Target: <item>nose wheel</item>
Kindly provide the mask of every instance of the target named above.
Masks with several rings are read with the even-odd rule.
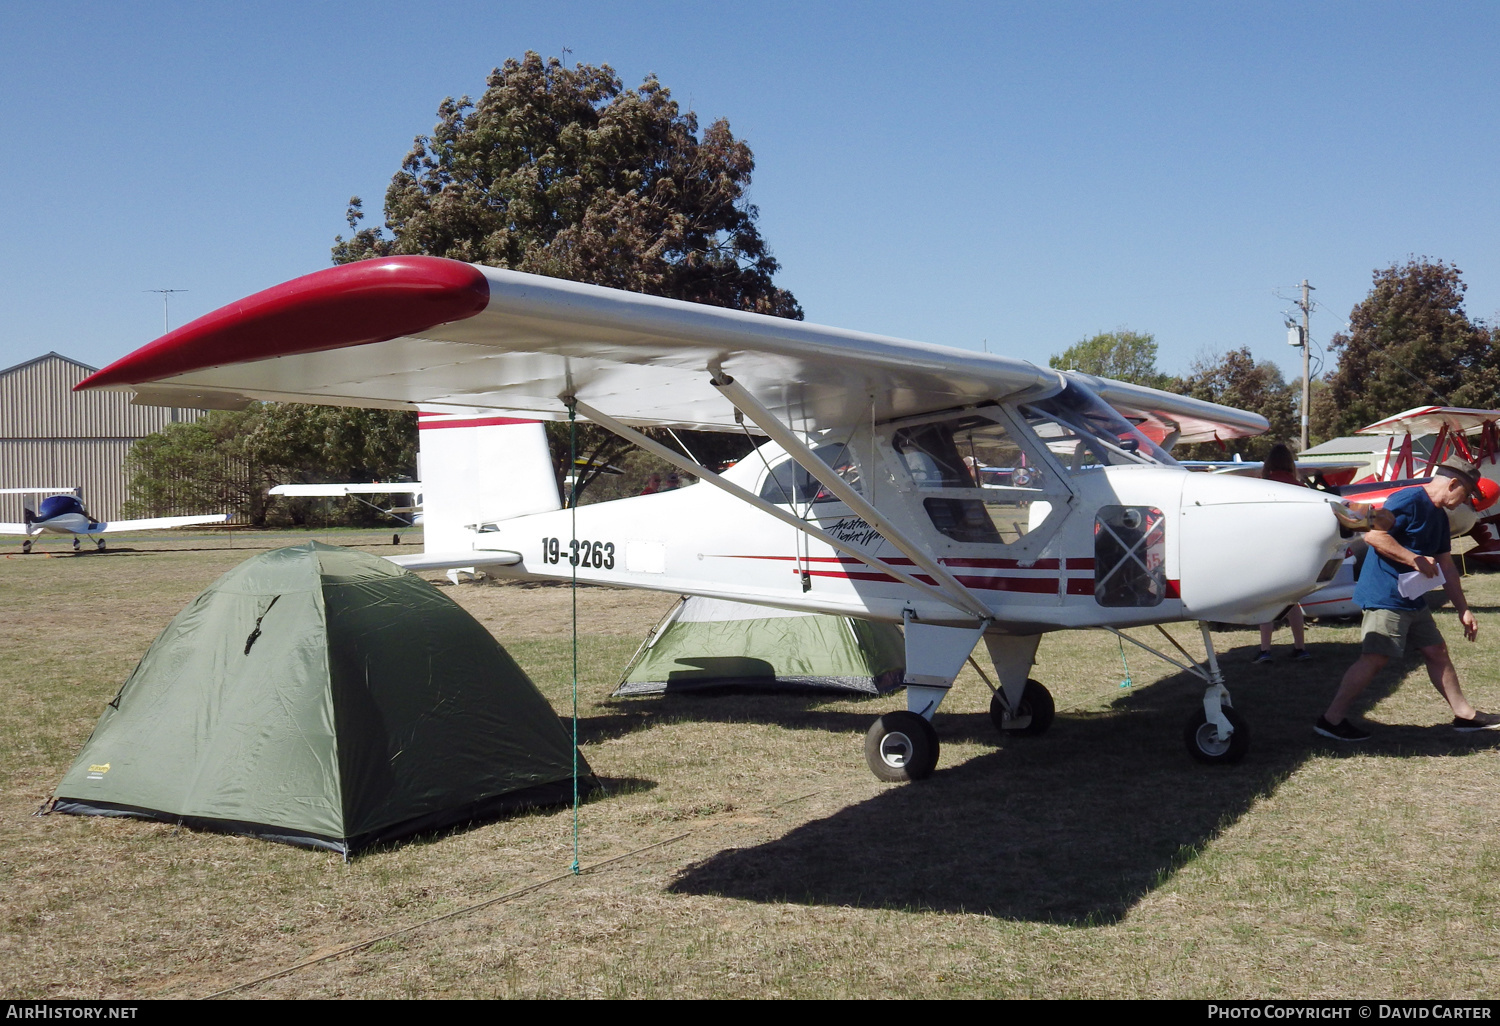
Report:
[[[878,779],[888,782],[900,782],[925,779],[931,775],[937,763],[940,747],[935,729],[922,715],[908,711],[895,711],[883,715],[872,724],[865,737],[865,753],[868,765]]]
[[[1221,712],[1233,729],[1227,738],[1222,735],[1221,730],[1208,720],[1204,710],[1200,707],[1188,718],[1184,730],[1184,740],[1189,752],[1195,760],[1209,764],[1233,764],[1241,761],[1249,750],[1250,740],[1248,725],[1232,708],[1223,705]]]

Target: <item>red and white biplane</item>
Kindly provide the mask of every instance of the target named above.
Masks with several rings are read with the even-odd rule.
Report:
[[[427,553],[395,560],[419,568],[483,566],[498,574],[652,589],[905,624],[907,708],[879,717],[866,736],[866,760],[881,780],[925,778],[938,762],[938,736],[929,721],[981,638],[999,675],[990,711],[1000,730],[1039,734],[1053,719],[1052,697],[1028,676],[1043,632],[1201,621],[1205,662],[1158,653],[1206,684],[1187,731],[1189,750],[1205,762],[1234,762],[1245,754],[1249,734],[1231,704],[1205,622],[1269,620],[1332,575],[1343,556],[1339,503],[1318,492],[1266,481],[1188,473],[1167,454],[1173,442],[1259,434],[1267,422],[1253,414],[1125,383],[1039,367],[1027,362],[428,257],[381,258],[319,271],[208,314],[107,367],[78,386],[136,391],[140,403],[233,408],[255,399],[422,410]],[[563,509],[539,423],[514,423],[507,444],[479,451],[464,429],[507,418],[522,420],[583,418],[635,442],[700,480],[694,487]],[[643,425],[747,433],[770,439],[722,475],[638,432]],[[481,487],[446,496],[426,461],[433,445],[446,445]],[[1256,544],[1224,545],[1251,532]]]
[[[1358,430],[1359,435],[1388,436],[1384,449],[1377,447],[1368,461],[1355,467],[1345,463],[1325,463],[1318,465],[1343,499],[1377,508],[1396,491],[1429,481],[1435,467],[1454,454],[1479,465],[1483,485],[1474,502],[1448,511],[1452,537],[1471,536],[1476,543],[1462,558],[1492,567],[1500,566],[1500,504],[1494,500],[1500,493],[1500,410],[1428,406],[1407,410]],[[1364,546],[1357,540],[1350,544],[1346,561],[1331,582],[1299,603],[1306,615],[1318,617],[1347,617],[1360,615],[1352,597]]]

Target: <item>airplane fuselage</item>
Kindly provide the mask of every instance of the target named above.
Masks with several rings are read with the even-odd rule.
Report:
[[[929,554],[992,612],[992,632],[1031,634],[1057,629],[1198,620],[1264,621],[1312,590],[1344,552],[1327,498],[1309,490],[1261,480],[1192,474],[1172,465],[1070,465],[996,410],[994,414],[1022,445],[1000,454],[1016,466],[962,480],[938,471],[914,440],[927,443],[939,463],[952,438],[937,439],[931,424],[866,428],[845,441],[814,443],[894,528]],[[692,594],[897,622],[909,615],[930,624],[973,622],[932,592],[919,590],[713,487],[701,484],[673,491],[482,523],[470,536],[476,553],[519,553],[520,561],[491,571],[504,576],[585,582]],[[929,583],[934,580],[857,512],[806,477],[779,447],[769,442],[723,475],[725,479],[794,512],[837,539]],[[978,484],[996,478],[1008,486]]]

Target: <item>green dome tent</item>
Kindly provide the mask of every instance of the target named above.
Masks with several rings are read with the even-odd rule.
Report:
[[[54,794],[53,812],[138,816],[350,853],[374,844],[523,807],[571,801],[575,754],[566,728],[524,672],[476,620],[426,582],[378,556],[315,542],[262,554],[227,572],[175,617],[125,682]],[[591,775],[580,756],[578,774]]]
[[[850,617],[798,612],[687,595],[652,630],[624,671],[613,697],[626,697],[725,687],[773,690],[822,690],[878,695],[902,685],[905,655],[903,636],[897,626]]]

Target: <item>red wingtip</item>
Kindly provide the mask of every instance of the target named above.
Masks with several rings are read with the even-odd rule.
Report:
[[[84,379],[74,390],[159,380],[205,368],[385,341],[479,314],[488,304],[489,286],[484,274],[473,265],[431,256],[404,256],[373,259],[321,270],[276,286],[219,309],[174,330]]]

